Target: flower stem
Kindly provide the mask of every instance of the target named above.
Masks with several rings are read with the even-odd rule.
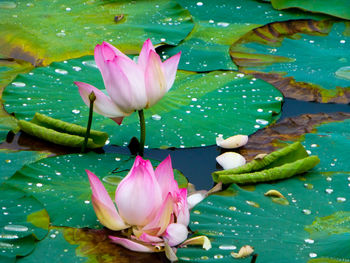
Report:
[[[89,106],[89,115],[86,132],[83,144],[81,148],[81,152],[84,153],[86,152],[86,149],[89,136],[90,138],[90,133],[92,121],[93,113],[93,106],[94,102],[96,99],[96,97],[93,91],[92,91],[89,96],[90,105]]]
[[[143,157],[144,152],[145,138],[146,129],[145,124],[144,114],[143,110],[139,110],[138,112],[140,121],[140,142],[139,155]]]

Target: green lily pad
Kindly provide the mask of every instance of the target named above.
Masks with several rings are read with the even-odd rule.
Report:
[[[0,152],[0,165],[2,169],[1,168],[0,180],[0,184],[11,176],[19,169],[24,165],[38,160],[46,156],[44,155],[46,154],[41,154],[37,152],[31,151],[23,151],[17,152],[9,150],[1,149]]]
[[[231,62],[229,55],[229,46],[250,30],[270,22],[281,21],[292,19],[320,19],[325,17],[309,13],[290,11],[278,11],[273,9],[270,4],[258,2],[253,0],[236,0],[232,3],[225,0],[213,1],[208,0],[195,2],[186,0],[180,0],[179,3],[191,13],[195,22],[195,26],[191,33],[177,47],[168,47],[162,49],[162,53],[165,57],[170,56],[182,51],[182,57],[179,64],[179,69],[199,72],[217,70],[230,70],[237,69],[236,65]]]
[[[19,256],[24,256],[30,253],[34,249],[36,240],[40,240],[44,238],[48,231],[49,222],[49,218],[41,203],[40,203],[33,197],[26,195],[26,193],[18,189],[8,186],[0,185],[1,196],[0,205],[1,206],[0,221],[0,253],[1,257],[12,258]]]
[[[270,24],[249,33],[231,46],[231,55],[236,64],[240,65],[240,70],[251,73],[254,72],[256,76],[269,82],[281,90],[285,96],[302,100],[315,100],[319,102],[324,102],[349,103],[350,91],[349,81],[350,77],[349,72],[350,40],[349,36],[344,34],[346,27],[346,23],[335,23],[325,22],[305,21],[301,20]]]
[[[0,59],[0,100],[1,100],[3,88],[9,84],[19,73],[25,73],[30,71],[34,67],[30,63],[22,61],[15,61],[3,59]],[[0,142],[5,139],[9,131],[17,127],[17,123],[16,119],[12,116],[8,115],[3,109],[3,107],[0,107]]]
[[[239,248],[245,245],[250,245],[254,247],[254,252],[258,254],[258,260],[262,262],[290,262],[291,258],[295,262],[350,262],[350,237],[349,220],[350,201],[348,195],[350,184],[350,164],[345,160],[350,153],[350,143],[348,139],[350,134],[350,119],[345,121],[325,124],[318,127],[316,132],[305,134],[302,142],[310,153],[320,156],[321,163],[304,176],[273,182],[269,184],[259,184],[252,188],[241,188],[233,184],[225,191],[208,197],[191,211],[191,229],[201,234],[205,234],[211,239],[213,248],[207,251],[200,248],[190,247],[179,249],[177,254],[182,261],[201,262],[227,262],[233,259],[231,255],[232,251],[238,252]],[[285,198],[263,196],[266,192],[273,189],[280,192]],[[250,262],[250,258],[240,260],[240,262]]]
[[[311,0],[271,0],[272,6],[278,10],[290,8],[298,8],[309,11],[328,14],[333,16],[345,19],[350,19],[350,8],[349,3],[345,0],[338,0],[330,2],[326,1],[321,1],[316,3]]]
[[[96,44],[107,41],[118,46],[120,50],[129,54],[137,54],[146,38],[151,38],[154,44],[164,43],[175,45],[187,36],[193,27],[190,13],[174,1],[164,0],[151,3],[147,1],[102,1],[98,0],[88,1],[75,0],[71,1],[48,1],[34,0],[32,1],[5,1],[14,8],[7,8],[0,4],[0,29],[2,33],[0,37],[0,48],[3,54],[10,57],[19,58],[29,61],[36,65],[47,65],[54,61],[60,61],[71,58],[92,54]]]
[[[117,154],[97,154],[92,152],[87,154],[78,154],[64,155],[43,159],[37,162],[26,165],[3,184],[19,188],[28,194],[30,194],[42,202],[50,217],[51,224],[57,226],[86,227],[96,228],[100,226],[98,222],[91,203],[91,191],[85,169],[92,171],[104,181],[107,191],[113,196],[120,179],[124,177],[132,167],[134,160],[134,156],[129,156]],[[187,187],[187,181],[180,172],[175,172],[175,179],[178,179],[179,187]],[[160,163],[157,161],[152,161],[154,166]]]
[[[112,234],[104,230],[84,229],[56,227],[52,227],[48,235],[45,239],[38,243],[36,249],[29,255],[23,258],[18,258],[17,263],[33,263],[40,259],[40,262],[47,263],[51,263],[53,257],[59,262],[110,262],[131,263],[154,262],[158,263],[165,262],[161,260],[160,253],[144,253],[134,252],[112,243],[108,240],[108,234]],[[50,257],[46,257],[49,250],[50,252]]]
[[[214,143],[217,135],[231,136],[235,133],[250,134],[276,120],[280,111],[282,97],[280,92],[265,82],[256,79],[251,76],[232,71],[214,72],[199,74],[189,72],[179,71],[173,87],[156,105],[145,111],[146,127],[146,145],[153,148],[160,147],[190,147],[210,145]],[[73,81],[81,81],[89,83],[99,88],[103,88],[102,78],[90,56],[66,62],[54,63],[50,67],[36,69],[29,74],[18,76],[13,83],[6,88],[3,95],[5,102],[5,109],[10,113],[14,112],[17,119],[31,120],[36,112],[64,121],[86,126],[88,115],[88,108],[83,102]],[[132,137],[139,137],[139,122],[138,117],[136,113],[125,118],[121,126],[116,125],[114,121],[94,113],[93,129],[100,130],[108,133],[110,142],[119,145],[127,145]]]

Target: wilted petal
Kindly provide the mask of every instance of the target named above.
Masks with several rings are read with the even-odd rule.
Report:
[[[118,213],[116,208],[113,202],[105,188],[97,176],[88,170],[86,170],[88,175],[90,184],[92,191],[92,201],[95,212],[99,220],[103,225],[112,230],[121,230],[129,227],[121,218]]]
[[[147,101],[144,78],[144,75],[140,68],[134,61],[120,57],[115,57],[114,61],[106,61],[106,69],[104,74],[102,74],[105,86],[108,93],[112,99],[114,103],[118,105],[119,108],[125,112],[131,112],[135,110],[139,110],[145,108]]]
[[[176,222],[182,224],[186,226],[189,224],[190,217],[188,204],[187,197],[187,189],[185,188],[181,188],[183,189],[180,189],[178,198],[177,202],[175,206],[176,206],[176,211],[175,213],[177,218]]]
[[[171,215],[173,211],[173,207],[174,201],[171,194],[169,193],[164,201],[164,202],[161,207],[157,212],[152,221],[143,228],[144,231],[153,232],[154,232],[154,235],[161,235],[165,231],[167,227],[170,223],[171,217]]]
[[[181,55],[181,52],[180,52],[163,62],[163,66],[165,77],[167,84],[167,91],[171,88],[174,82],[176,75],[177,70]]]
[[[152,166],[149,160],[144,160],[138,155],[130,172],[119,184],[116,191],[116,203],[120,214],[125,221],[132,225],[138,225],[140,226],[145,225],[153,219],[154,213],[158,210],[162,203],[161,190],[156,180]]]
[[[188,235],[188,231],[187,226],[181,224],[175,223],[169,225],[168,226],[163,236],[167,241],[170,246],[175,246],[186,240],[186,239]]]
[[[155,53],[155,49],[150,39],[147,39],[144,43],[139,56],[138,60],[138,64],[144,71],[146,68],[146,67],[148,59],[150,52],[150,51],[154,51]]]
[[[241,247],[238,253],[232,252],[231,255],[235,258],[244,258],[249,256],[254,252],[254,248],[252,246],[246,245],[242,247]]]
[[[146,93],[148,100],[147,107],[150,107],[160,100],[164,95],[167,91],[166,85],[166,81],[162,63],[160,58],[158,54],[154,51],[150,51],[145,72],[145,83]]]
[[[126,238],[121,238],[113,236],[109,236],[112,242],[120,245],[130,250],[140,252],[155,252],[155,249],[150,246],[147,246],[131,240]]]
[[[172,167],[171,158],[169,154],[168,157],[161,162],[158,166],[155,171],[155,175],[158,183],[162,191],[162,196],[163,200],[165,199],[168,194],[170,192],[175,199],[175,195],[179,190],[177,182],[174,178],[174,172]]]
[[[245,145],[248,141],[248,136],[246,135],[238,135],[232,136],[224,140],[221,134],[216,138],[216,142],[219,147],[227,149],[231,149],[238,148]]]
[[[198,237],[194,237],[187,240],[182,243],[181,246],[190,245],[202,245],[202,246],[205,250],[209,250],[212,246],[211,247],[211,243],[208,237],[204,236],[196,236]]]
[[[120,118],[128,115],[120,110],[117,105],[115,105],[111,99],[111,98],[106,95],[101,91],[93,86],[89,84],[81,82],[73,82],[78,86],[80,95],[87,106],[90,106],[89,94],[90,95],[93,91],[97,99],[94,102],[93,108],[95,112],[104,116],[108,117],[112,119],[116,118]]]
[[[224,170],[231,169],[244,165],[246,162],[245,158],[241,155],[237,153],[233,152],[226,152],[216,157],[216,161],[222,166]]]
[[[178,259],[176,255],[176,250],[178,250],[174,247],[170,247],[168,243],[165,240],[164,245],[164,250],[167,258],[170,262],[174,262],[178,261]]]
[[[206,196],[206,191],[200,191],[196,192],[188,196],[187,200],[189,209],[191,209],[196,205],[202,201]]]

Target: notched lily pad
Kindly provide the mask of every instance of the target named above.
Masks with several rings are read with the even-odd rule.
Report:
[[[223,134],[226,138],[234,133],[250,134],[278,119],[283,98],[280,92],[270,85],[249,75],[232,71],[216,71],[208,73],[197,74],[192,72],[178,71],[176,80],[170,91],[152,108],[145,110],[146,130],[146,146],[151,148],[168,147],[196,147],[214,144],[218,134]],[[54,64],[45,68],[37,68],[29,74],[18,76],[15,82],[21,84],[20,88],[12,83],[4,90],[5,109],[21,120],[30,120],[36,112],[67,122],[85,126],[88,118],[88,108],[83,102],[76,87],[73,82],[79,80],[93,85],[103,90],[104,86],[101,75],[91,56]],[[95,114],[92,125],[94,129],[109,133],[109,143],[126,146],[132,137],[139,137],[139,120],[136,112],[124,119],[122,125],[118,126],[115,122],[103,116]]]
[[[339,122],[350,118],[350,113],[340,113],[333,113],[305,114],[297,117],[287,118],[264,129],[258,131],[254,134],[250,136],[248,144],[239,149],[240,154],[244,155],[247,160],[253,160],[256,155],[269,153],[281,148],[289,141],[293,141],[300,140],[305,134],[316,132],[318,126],[324,123]]]
[[[348,73],[349,62],[348,60],[349,54],[350,40],[346,32],[349,26],[348,24],[329,20],[323,20],[319,21],[311,20],[293,20],[295,21],[274,22],[253,30],[245,35],[239,40],[232,44],[230,51],[233,60],[239,67],[242,72],[248,72],[270,83],[282,91],[284,96],[307,101],[314,101],[326,103],[332,102],[346,104],[350,102],[350,91]]]
[[[3,54],[9,57],[18,58],[28,61],[35,65],[45,66],[53,62],[92,54],[96,44],[106,41],[117,44],[122,51],[129,54],[137,54],[145,40],[150,37],[154,44],[166,43],[175,45],[185,38],[192,29],[193,25],[190,13],[174,1],[163,0],[153,4],[148,1],[88,1],[84,3],[78,0],[70,1],[46,1],[35,0],[28,2],[8,2],[16,4],[14,8],[8,9],[0,8],[0,29],[2,33],[0,37],[0,48]],[[123,14],[124,18],[116,23],[114,18]],[[40,28],[36,25],[46,25]]]

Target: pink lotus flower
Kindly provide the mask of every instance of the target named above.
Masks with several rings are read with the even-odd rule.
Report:
[[[102,75],[105,87],[107,91],[108,95],[106,95],[100,90],[89,84],[81,82],[74,82],[79,88],[80,94],[85,104],[89,106],[89,94],[93,91],[96,97],[94,104],[94,111],[115,121],[120,125],[124,117],[131,114],[136,110],[140,110],[151,107],[160,100],[171,87],[174,82],[181,52],[162,62],[155,50],[149,38],[144,43],[137,62],[135,62],[109,43],[105,42],[96,46],[94,54],[96,63]]]
[[[126,237],[110,236],[111,241],[135,251],[150,252],[160,251],[159,248],[167,245],[171,247],[175,246],[186,240],[188,234],[189,212],[187,201],[187,188],[179,189],[178,185],[174,178],[170,155],[154,170],[150,161],[137,156],[133,166],[128,175],[121,181],[116,190],[115,197],[116,207],[103,185],[96,175],[86,169],[92,190],[92,202],[96,215],[101,223],[108,228],[116,231],[130,228],[130,231],[122,231]]]

